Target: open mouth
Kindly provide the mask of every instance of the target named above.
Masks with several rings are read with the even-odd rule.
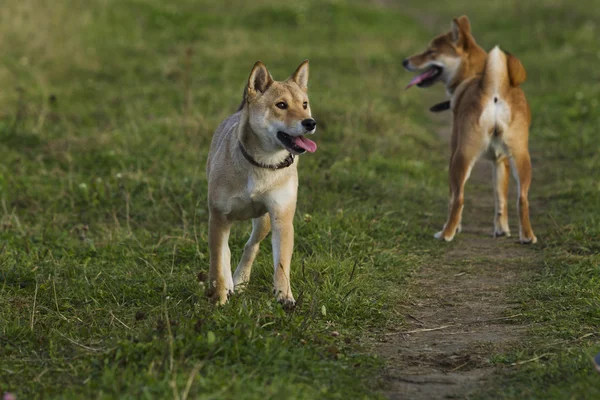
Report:
[[[317,148],[316,143],[310,140],[303,136],[293,136],[281,131],[277,131],[277,138],[279,139],[286,149],[296,154],[302,154],[307,151],[311,153],[315,152]]]
[[[434,65],[428,69],[414,77],[408,84],[405,89],[407,89],[415,85],[422,88],[429,87],[438,80],[441,76],[443,71],[442,67]]]

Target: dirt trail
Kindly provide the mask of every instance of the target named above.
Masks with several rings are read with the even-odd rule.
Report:
[[[516,324],[518,313],[507,294],[513,285],[527,278],[538,255],[534,246],[518,245],[518,226],[515,191],[511,186],[509,205],[509,220],[512,236],[507,238],[492,238],[494,205],[491,181],[491,164],[481,160],[474,168],[465,190],[465,206],[463,216],[463,231],[457,235],[452,243],[439,243],[447,249],[434,264],[421,268],[413,278],[411,285],[411,303],[399,310],[408,322],[401,331],[385,333],[377,345],[377,353],[387,361],[385,394],[391,399],[425,399],[468,398],[469,394],[483,387],[495,371],[489,360],[491,355],[509,347],[524,336],[525,327]],[[449,116],[440,136],[447,142],[449,138]],[[439,215],[440,228],[446,215]]]

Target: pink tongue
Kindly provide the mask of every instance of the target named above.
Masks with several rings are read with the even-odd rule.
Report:
[[[309,152],[313,153],[316,151],[317,147],[316,143],[310,140],[303,136],[295,136],[297,137],[293,137],[294,144],[299,147]]]
[[[415,85],[420,83],[434,74],[435,70],[434,69],[430,69],[421,74],[414,77],[405,88],[405,90]]]

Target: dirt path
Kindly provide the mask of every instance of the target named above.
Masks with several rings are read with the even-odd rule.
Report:
[[[468,394],[481,388],[496,370],[490,363],[490,356],[523,338],[525,327],[516,324],[518,314],[507,293],[518,282],[528,278],[538,256],[534,247],[518,245],[518,222],[516,216],[516,200],[513,186],[510,194],[509,213],[512,236],[508,238],[492,238],[494,208],[491,181],[491,164],[482,161],[477,164],[466,187],[463,230],[452,243],[439,243],[447,249],[435,263],[419,270],[413,278],[411,285],[411,303],[399,309],[407,322],[402,331],[385,333],[377,347],[378,354],[387,360],[385,379],[387,389],[385,393],[389,399],[425,399],[468,398]],[[445,141],[449,140],[449,121],[439,133]],[[446,215],[439,215],[440,225]]]

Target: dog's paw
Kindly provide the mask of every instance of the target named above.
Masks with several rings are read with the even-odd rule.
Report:
[[[511,236],[510,231],[505,231],[501,229],[496,229],[494,232],[493,236],[496,238],[501,237],[509,237]]]
[[[537,238],[533,233],[528,236],[521,235],[520,239],[520,243],[523,244],[533,244],[537,243]]]
[[[233,277],[233,281],[234,289],[237,292],[241,292],[245,290],[247,288],[250,277],[244,274],[238,273],[238,271],[237,270]]]
[[[233,295],[234,290],[229,288],[216,285],[216,282],[212,282],[214,283],[208,287],[206,291],[207,297],[214,303],[218,305],[222,305],[226,304],[229,299],[229,297]]]
[[[287,295],[283,291],[279,291],[275,289],[274,288],[274,293],[278,302],[283,306],[284,310],[288,311],[292,311],[295,307],[296,306],[296,302],[292,294],[288,291]]]
[[[210,295],[208,296],[213,303],[220,306],[225,304],[228,302],[229,298],[233,293],[234,292],[224,291],[215,291]]]
[[[296,306],[296,301],[293,299],[289,300],[279,300],[279,303],[283,305],[282,306],[284,310],[289,312],[294,310]]]
[[[442,241],[449,242],[453,240],[454,236],[455,235],[445,236],[444,235],[444,231],[439,231],[441,232],[437,232],[434,236],[435,239]]]

